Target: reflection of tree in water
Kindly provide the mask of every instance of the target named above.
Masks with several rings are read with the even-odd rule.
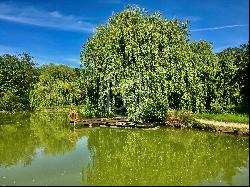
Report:
[[[222,178],[229,184],[232,184],[232,178],[236,173],[239,167],[248,165],[248,138],[214,133],[206,133],[198,131],[180,130],[169,130],[163,129],[159,131],[126,130],[101,129],[89,132],[88,144],[91,155],[91,162],[85,170],[82,183],[85,185],[186,185],[199,184],[203,181],[210,178],[215,178],[223,172]]]
[[[73,149],[76,141],[78,137],[74,133],[73,136],[69,128],[65,127],[67,123],[67,114],[63,114],[41,113],[33,113],[29,114],[27,113],[25,114],[17,114],[11,115],[5,114],[1,121],[0,130],[0,166],[9,166],[14,165],[21,161],[26,165],[28,165],[31,163],[32,159],[36,152],[36,148],[40,147],[43,148],[46,154],[63,154]]]
[[[17,113],[12,114],[14,113],[0,113],[0,125],[18,125],[22,124],[29,123],[30,119],[30,113],[28,112],[15,112]]]
[[[75,145],[75,143],[77,139],[75,138],[72,139],[72,133],[69,128],[66,127],[67,123],[68,123],[67,118],[67,114],[63,113],[35,113],[31,115],[31,127],[34,132],[35,136],[39,139],[39,145],[43,148],[45,153],[54,155],[55,154],[63,154],[73,149]]]
[[[31,163],[33,155],[35,154],[35,149],[38,142],[37,143],[37,138],[35,137],[33,132],[30,128],[30,115],[26,113],[27,114],[17,114],[13,115],[9,114],[0,114],[1,121],[0,130],[0,167],[5,166],[5,167],[17,164],[20,161],[24,163],[24,165],[28,165]]]

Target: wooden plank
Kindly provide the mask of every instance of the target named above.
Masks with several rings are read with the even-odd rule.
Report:
[[[147,123],[138,123],[130,122],[125,118],[113,118],[109,119],[105,118],[93,118],[91,119],[84,119],[75,121],[75,123],[77,126],[82,125],[92,127],[100,126],[104,127],[121,128],[153,128],[157,126],[155,124]],[[70,123],[74,123],[74,121],[70,121]]]

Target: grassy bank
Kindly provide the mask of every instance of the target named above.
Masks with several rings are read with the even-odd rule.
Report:
[[[248,125],[244,125],[244,124],[237,127],[233,126],[224,126],[216,124],[217,123],[211,124],[201,123],[198,121],[192,121],[191,125],[190,126],[191,128],[195,128],[208,131],[212,131],[225,133],[234,134],[245,135],[249,136],[249,130]]]
[[[194,118],[205,119],[217,121],[230,122],[238,123],[242,123],[249,124],[249,115],[247,114],[234,114],[230,113],[218,114],[202,113],[198,114],[193,114]]]
[[[172,115],[175,116],[174,118],[178,116],[179,117],[182,119],[181,123],[185,123],[189,120],[188,119],[192,121],[194,119],[192,118],[201,119],[205,119],[209,120],[225,122],[240,123],[249,124],[249,116],[250,115],[246,114],[226,113],[222,114],[201,113],[197,114],[193,114],[187,111],[175,111],[175,113],[171,114],[173,112],[170,112],[170,116],[169,117]],[[40,108],[34,111],[39,112],[68,112],[72,110],[75,110],[81,113],[84,113],[84,108],[86,107],[79,105],[81,106],[70,106],[58,107],[44,108]],[[166,118],[168,115],[167,113],[167,115]],[[83,117],[85,116],[80,116]]]
[[[248,115],[234,114],[192,114],[191,112],[187,111],[171,111],[166,114],[166,119],[165,124],[168,126],[184,128],[197,128],[203,130],[214,131],[233,134],[238,134],[247,135],[249,134]]]
[[[194,114],[188,111],[182,110],[178,111],[171,111],[166,113],[165,119],[162,125],[183,128],[195,128],[203,130],[224,132],[228,133],[248,135],[249,133],[249,115],[245,114],[244,115],[240,114],[232,114],[228,113],[222,114],[210,114],[206,113],[198,114]],[[79,119],[85,118],[84,113],[84,106],[64,106],[66,107],[48,108],[41,108],[32,112],[36,112],[41,113],[58,112],[62,112],[67,113],[72,110],[76,110],[79,114]],[[8,120],[13,122],[13,113],[0,112],[0,119],[5,119],[4,121]],[[25,111],[21,112],[15,112],[16,115],[24,113],[30,113]],[[154,123],[154,121],[151,122]]]

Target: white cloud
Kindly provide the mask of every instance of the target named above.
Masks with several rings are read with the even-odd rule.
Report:
[[[79,68],[80,64],[80,61],[76,62],[77,59],[75,58],[64,58],[60,59],[49,56],[34,55],[34,60],[38,63],[38,67],[43,65],[52,63],[54,64],[61,65],[65,65],[70,66],[74,68]]]
[[[192,32],[206,31],[211,30],[218,30],[228,28],[242,27],[246,27],[250,25],[248,25],[244,24],[246,25],[240,24],[242,25],[234,25],[222,26],[207,28],[193,29],[189,30]]]
[[[0,3],[0,19],[4,20],[9,21],[20,23],[33,25],[43,27],[56,28],[54,29],[66,30],[84,32],[93,32],[95,27],[95,25],[87,21],[85,21],[83,17],[79,17],[72,15],[65,15],[55,10],[56,11],[51,11],[51,12],[35,8],[36,7],[28,6],[21,6],[21,7],[13,4],[7,3]]]
[[[73,57],[67,57],[69,58],[64,58],[64,60],[72,63],[77,64],[79,65],[80,63],[80,58],[74,58],[76,57],[71,58]]]
[[[13,47],[2,45],[0,43],[0,55],[7,54],[7,53],[10,54],[20,54],[23,52],[18,48]]]
[[[74,57],[61,57],[61,56],[58,58],[52,56],[48,56],[40,55],[36,53],[31,53],[27,52],[35,59],[33,59],[37,64],[38,67],[45,64],[51,64],[49,63],[58,64],[62,64],[70,66],[74,68],[79,68],[80,64],[80,58]],[[24,50],[23,52],[21,49],[14,47],[2,45],[0,43],[0,56],[4,54],[8,54],[15,55],[23,54]]]
[[[183,20],[181,21],[189,20],[191,22],[197,22],[202,20],[202,17],[196,16],[190,16],[192,15],[186,16],[182,15],[178,15],[174,14],[176,15],[167,14],[167,18],[170,19],[174,19]]]

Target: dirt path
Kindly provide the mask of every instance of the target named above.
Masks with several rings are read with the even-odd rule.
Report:
[[[195,118],[195,120],[201,123],[208,124],[216,126],[224,127],[228,127],[243,128],[247,128],[249,131],[249,124],[238,123],[230,122],[225,122],[210,120],[205,119],[201,119]]]

